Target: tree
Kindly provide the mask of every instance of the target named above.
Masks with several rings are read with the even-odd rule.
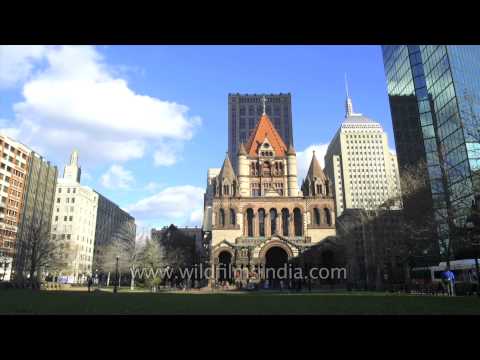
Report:
[[[134,276],[135,270],[139,264],[139,257],[141,253],[141,248],[136,245],[135,241],[127,241],[120,239],[115,239],[110,243],[99,247],[96,258],[95,265],[96,268],[104,272],[115,272],[117,264],[117,255],[118,257],[118,266],[120,274],[125,273],[131,273],[131,281],[130,286],[133,291],[135,284],[135,278]]]
[[[404,279],[406,284],[410,284],[410,275],[412,267],[424,265],[430,261],[438,261],[439,257],[439,245],[437,233],[437,224],[433,210],[432,197],[428,177],[424,176],[428,172],[426,162],[421,161],[414,165],[405,166],[402,170],[400,177],[401,193],[395,197],[389,199],[379,207],[388,210],[392,210],[392,204],[401,202],[403,205],[401,216],[397,219],[399,222],[400,233],[396,234],[396,238],[390,246],[398,262],[402,264],[404,271]]]
[[[161,280],[158,275],[158,270],[165,264],[161,261],[163,260],[161,249],[158,242],[149,238],[145,242],[145,243],[138,256],[139,264],[144,270],[149,269],[149,273],[151,277],[147,275],[145,282],[147,285],[153,288],[160,283]]]
[[[196,251],[194,238],[185,234],[174,225],[170,225],[170,227],[163,232],[161,237],[156,236],[155,240],[157,240],[160,246],[162,257],[162,262],[166,265],[177,267],[184,267],[194,265]]]
[[[51,271],[56,271],[66,266],[66,259],[63,257],[61,249],[62,241],[51,239],[50,233],[48,227],[39,220],[34,218],[27,229],[23,238],[19,240],[19,245],[17,249],[15,270],[16,269],[16,280],[23,283],[27,274],[32,289],[39,288],[42,275],[46,270]]]

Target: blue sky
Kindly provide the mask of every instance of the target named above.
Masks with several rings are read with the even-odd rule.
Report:
[[[380,46],[133,46],[57,47],[0,47],[0,126],[4,132],[32,147],[58,166],[61,172],[72,148],[78,147],[84,176],[82,183],[94,188],[131,212],[138,220],[140,227],[162,226],[173,222],[179,225],[201,225],[202,193],[206,183],[206,175],[208,167],[220,167],[227,149],[227,96],[229,92],[250,93],[292,93],[294,144],[298,153],[328,144],[343,119],[345,98],[344,73],[348,74],[349,87],[355,110],[380,122],[388,133],[390,146],[394,149],[394,142]]]

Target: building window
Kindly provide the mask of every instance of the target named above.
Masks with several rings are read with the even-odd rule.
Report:
[[[265,235],[265,210],[263,209],[259,209],[258,213],[259,223],[259,236],[264,237]]]
[[[320,212],[318,208],[314,208],[314,215],[315,223],[316,225],[320,225],[321,223]]]
[[[225,214],[224,209],[220,209],[219,214],[219,223],[221,227],[224,227],[225,225]]]
[[[294,212],[294,232],[295,236],[302,236],[303,234],[303,227],[302,214],[300,209],[299,208],[295,208],[293,214]]]
[[[271,235],[277,234],[276,233],[276,227],[277,213],[276,209],[271,209],[270,212],[270,217],[271,231]]]
[[[282,210],[282,231],[284,236],[288,236],[289,234],[289,210],[285,208],[283,209]]]
[[[253,219],[254,215],[253,213],[253,209],[249,208],[248,210],[247,208],[247,236],[249,237],[253,237]]]
[[[325,218],[327,225],[331,226],[332,225],[331,216],[330,210],[328,208],[324,208]]]

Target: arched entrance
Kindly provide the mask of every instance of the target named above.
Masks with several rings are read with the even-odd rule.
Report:
[[[274,246],[267,251],[265,255],[265,276],[269,283],[269,287],[274,288],[280,288],[280,281],[281,279],[286,286],[288,271],[287,263],[288,265],[288,255],[285,250],[278,246]],[[282,268],[286,270],[278,270]]]
[[[228,281],[230,282],[232,278],[232,271],[231,266],[232,256],[230,252],[226,251],[222,251],[219,255],[219,261],[218,270],[219,274],[218,279],[220,281]]]

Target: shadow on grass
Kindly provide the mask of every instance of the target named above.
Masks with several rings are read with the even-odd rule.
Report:
[[[263,315],[290,314],[355,315],[399,315],[476,314],[480,314],[480,300],[476,297],[450,297],[416,296],[377,293],[373,294],[359,293],[288,293],[284,292],[272,293],[262,292],[240,293],[236,292],[228,293],[172,293],[122,292],[115,294],[105,291],[92,292],[68,290],[41,291],[21,290],[4,290],[0,297],[0,313],[9,314],[140,314],[255,314]]]

